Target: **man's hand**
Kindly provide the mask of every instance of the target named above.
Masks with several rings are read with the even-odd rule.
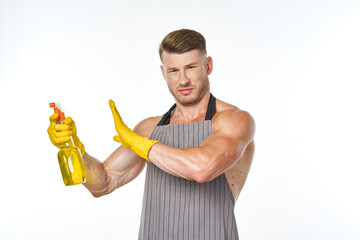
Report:
[[[85,150],[85,148],[78,137],[77,138],[77,133],[75,123],[70,116],[65,119],[63,124],[57,124],[56,119],[58,118],[58,114],[54,114],[50,116],[49,121],[50,119],[50,124],[47,130],[50,139],[53,145],[59,148],[66,143],[71,141],[70,137],[72,136],[74,141],[75,146],[79,148],[80,151],[82,156],[84,156]]]
[[[121,143],[124,147],[130,149],[136,153],[139,156],[149,161],[148,157],[148,153],[151,148],[154,144],[159,142],[160,141],[150,140],[145,137],[143,137],[137,134],[127,127],[124,123],[119,113],[116,108],[115,103],[111,100],[109,100],[109,104],[114,118],[115,127],[118,134],[119,135],[114,137],[114,140]]]

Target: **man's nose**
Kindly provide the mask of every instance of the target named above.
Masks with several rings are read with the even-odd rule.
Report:
[[[180,72],[180,76],[178,77],[180,77],[179,82],[181,85],[186,85],[191,81],[189,77],[187,75],[185,70],[181,70]]]

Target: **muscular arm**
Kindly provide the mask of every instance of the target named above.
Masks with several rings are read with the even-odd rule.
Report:
[[[83,158],[87,176],[87,182],[83,184],[92,194],[95,197],[99,197],[110,193],[116,189],[126,184],[136,178],[141,172],[146,165],[146,161],[138,156],[132,151],[121,146],[114,151],[104,162],[100,161],[86,153]],[[153,122],[158,121],[154,117],[143,121],[136,126],[134,130],[137,133],[149,137],[153,128]]]
[[[143,169],[146,163],[145,159],[142,159],[136,155],[131,151],[121,146],[117,149],[103,162],[101,162],[95,158],[86,153],[83,157],[87,176],[87,181],[84,185],[92,194],[95,197],[99,197],[110,193],[116,189],[122,186],[131,181],[139,175]]]
[[[238,110],[234,111],[224,111],[214,116],[213,123],[214,133],[208,136],[205,140],[199,147],[194,147],[181,149],[169,147],[162,144],[155,144],[149,152],[149,160],[163,170],[173,175],[190,180],[194,180],[201,183],[210,181],[222,173],[229,169],[240,160],[248,145],[253,141],[255,129],[255,124],[251,115],[243,111]]]

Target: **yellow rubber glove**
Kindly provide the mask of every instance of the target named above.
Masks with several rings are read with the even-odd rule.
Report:
[[[66,117],[63,124],[58,124],[56,120],[58,118],[58,114],[54,113],[56,114],[51,115],[49,119],[50,120],[50,124],[47,130],[50,139],[53,145],[59,148],[66,143],[68,143],[72,144],[71,141],[70,136],[72,136],[75,146],[79,148],[80,152],[83,157],[85,152],[85,147],[77,136],[77,132],[75,124],[71,117]]]
[[[115,103],[111,100],[109,100],[109,104],[114,118],[115,126],[116,130],[119,135],[114,137],[114,140],[121,143],[124,147],[130,149],[135,152],[138,156],[145,159],[150,162],[148,158],[148,155],[149,151],[153,145],[160,142],[155,140],[151,140],[145,137],[138,135],[125,125],[121,117],[116,108]]]

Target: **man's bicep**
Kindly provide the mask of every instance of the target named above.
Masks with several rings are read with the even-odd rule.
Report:
[[[255,122],[252,116],[247,112],[238,110],[240,111],[226,112],[218,116],[214,121],[214,134],[220,138],[218,139],[227,139],[228,141],[232,141],[236,145],[247,145],[253,141],[255,132]]]
[[[212,155],[215,162],[213,164],[214,168],[219,168],[218,171],[225,171],[233,165],[236,161],[240,159],[245,150],[249,143],[253,141],[255,128],[254,119],[248,114],[243,112],[241,113],[226,113],[216,119],[214,125],[214,130],[213,134],[209,135],[201,145],[202,150],[206,152],[206,155],[210,156]]]
[[[241,145],[238,139],[233,136],[227,134],[220,131],[217,131],[212,134],[208,136],[200,146],[201,150],[208,159],[213,161],[212,166],[215,168],[221,168],[218,170],[224,171],[240,158],[241,154]]]

